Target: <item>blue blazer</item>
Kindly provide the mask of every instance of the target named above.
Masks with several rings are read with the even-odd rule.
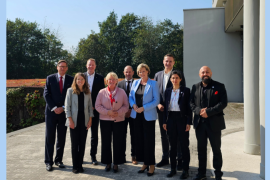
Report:
[[[160,100],[159,90],[157,82],[148,78],[143,97],[144,116],[147,121],[152,121],[157,119],[157,111],[156,106],[159,104]],[[137,103],[136,102],[135,94],[138,88],[141,81],[141,79],[137,80],[134,80],[134,82],[132,84],[131,90],[129,96],[129,102],[131,107],[133,107],[133,105]],[[137,112],[132,108],[131,115],[131,117],[135,119],[136,117]]]

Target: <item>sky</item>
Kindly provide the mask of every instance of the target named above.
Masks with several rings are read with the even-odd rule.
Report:
[[[133,13],[139,16],[147,16],[151,18],[153,22],[162,21],[165,19],[170,19],[174,23],[183,24],[183,9],[212,8],[212,0],[138,0],[134,1],[126,0],[78,0],[74,1],[68,0],[48,0],[44,1],[38,0],[6,0],[6,19],[13,21],[17,18],[23,19],[24,21],[37,22],[41,28],[46,27],[59,32],[59,37],[64,46],[64,49],[71,50],[72,46],[76,47],[81,38],[87,38],[93,29],[97,34],[99,31],[98,22],[105,21],[110,12],[114,11],[118,16],[118,20],[120,20],[122,15],[129,13]]]

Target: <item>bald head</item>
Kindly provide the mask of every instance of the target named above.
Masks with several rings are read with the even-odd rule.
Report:
[[[134,72],[132,67],[128,65],[128,67],[127,65],[124,69],[124,72],[123,72],[126,79],[129,80],[133,78]]]
[[[202,82],[205,84],[209,84],[207,83],[211,82],[212,73],[211,69],[207,66],[203,66],[203,68],[202,66],[199,72],[199,75],[202,80]]]

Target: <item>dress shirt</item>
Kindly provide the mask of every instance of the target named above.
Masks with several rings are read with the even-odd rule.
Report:
[[[95,74],[95,72],[91,75],[87,72],[88,79],[88,83],[90,87],[89,86],[90,92],[92,92],[93,83]]]
[[[63,75],[62,78],[63,85],[63,89],[64,89],[65,75]],[[59,73],[58,74],[58,82],[60,82],[60,77],[61,77]],[[53,107],[51,111],[54,111],[57,107],[56,105],[54,108]]]
[[[172,70],[170,72],[166,73],[165,74],[165,69],[164,71],[163,84],[163,94],[165,92],[168,81]]]
[[[130,81],[130,90],[132,86],[132,81],[133,79],[128,80],[125,78],[126,89],[127,89],[128,81]]]
[[[178,103],[180,91],[180,89],[175,90],[177,91],[172,90],[170,103],[169,110],[170,111],[180,111],[180,108]]]

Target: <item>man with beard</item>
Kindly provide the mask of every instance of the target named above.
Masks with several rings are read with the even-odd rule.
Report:
[[[201,180],[206,179],[207,151],[207,137],[209,140],[212,148],[213,154],[213,166],[215,170],[215,176],[216,180],[221,180],[223,173],[221,170],[222,166],[221,141],[221,130],[225,129],[225,123],[223,110],[227,105],[227,95],[226,90],[224,84],[218,82],[211,79],[212,75],[212,72],[210,68],[206,66],[202,66],[199,72],[199,75],[202,81],[198,83],[193,85],[190,98],[190,105],[191,109],[194,113],[194,121],[193,123],[195,130],[197,140],[197,144],[198,156],[199,164],[198,173],[194,180]]]

